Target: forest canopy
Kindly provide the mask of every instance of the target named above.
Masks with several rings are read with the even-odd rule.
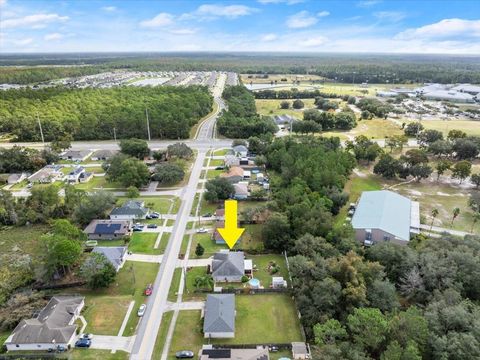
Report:
[[[183,87],[165,87],[124,87],[105,89],[67,89],[62,87],[46,88],[39,90],[25,89],[4,91],[0,100],[0,132],[10,133],[19,141],[37,141],[41,140],[37,117],[37,113],[41,122],[46,141],[54,140],[66,134],[71,134],[75,140],[89,140],[114,139],[114,130],[117,138],[147,138],[146,108],[148,112],[152,138],[188,138],[190,128],[211,111],[213,100],[206,87],[197,86]]]

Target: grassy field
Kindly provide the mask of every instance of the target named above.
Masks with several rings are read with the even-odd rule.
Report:
[[[286,265],[285,257],[283,255],[273,254],[267,254],[265,255],[261,255],[247,256],[247,258],[252,259],[253,263],[257,270],[253,274],[254,278],[259,279],[263,287],[268,288],[271,284],[272,276],[280,276],[289,282],[288,269]],[[279,270],[276,274],[271,274],[268,268],[270,262],[274,262],[279,266]]]
[[[161,326],[157,335],[152,359],[155,360],[160,360],[161,358],[165,343],[166,338],[168,331],[173,315],[173,311],[169,311],[164,313],[162,319]]]
[[[265,99],[256,99],[255,102],[258,114],[269,116],[278,115],[289,115],[299,119],[303,119],[303,111],[307,109],[315,108],[314,99],[302,99],[305,105],[304,109],[295,109],[291,108],[292,100],[288,100],[273,99],[269,100]],[[284,101],[288,101],[290,104],[290,109],[281,109],[280,104]]]
[[[426,129],[431,129],[440,131],[447,135],[450,130],[455,129],[463,131],[472,136],[480,136],[480,121],[458,120],[422,120],[421,122]],[[407,123],[413,121],[409,120],[403,120]]]
[[[201,323],[201,310],[187,310],[185,311],[180,311],[176,324],[171,345],[169,351],[169,355],[168,359],[175,359],[175,353],[178,351],[187,349],[193,351],[196,355],[204,342]]]
[[[164,253],[159,249],[153,249],[158,235],[158,233],[150,233],[134,232],[131,237],[129,244],[129,250],[134,253],[147,254],[151,254],[158,255]]]
[[[223,156],[227,154],[229,150],[230,149],[218,149],[213,152],[214,157],[215,156]]]
[[[229,248],[225,245],[218,245],[212,240],[210,232],[203,234],[197,234],[193,235],[193,241],[190,250],[190,258],[209,258],[211,256],[216,252],[220,250]],[[195,254],[195,251],[197,244],[201,244],[205,250],[203,256],[199,257]]]
[[[299,321],[295,305],[291,297],[286,294],[264,294],[260,295],[235,295],[236,301],[235,336],[233,339],[217,339],[211,341],[214,343],[237,344],[272,343],[288,343],[294,341],[302,341]]]
[[[166,248],[168,245],[169,240],[171,233],[163,233],[161,238],[159,246],[157,250],[159,254],[163,254],[164,253]]]
[[[209,180],[217,177],[225,171],[222,170],[208,170],[207,173],[207,179]]]
[[[224,160],[220,159],[211,159],[209,165],[211,167],[215,166],[215,167],[219,166],[223,166],[224,164]]]
[[[195,293],[196,288],[195,285],[195,278],[198,276],[204,276],[208,273],[206,267],[193,267],[186,272],[185,285],[184,292],[183,296],[184,300],[205,300],[206,295],[199,293]]]
[[[45,226],[38,226],[9,227],[5,227],[0,230],[0,244],[3,254],[9,253],[12,254],[28,254],[35,258],[38,256],[38,245],[40,237],[49,229]]]
[[[96,360],[100,359],[105,360],[126,360],[129,358],[129,354],[123,351],[118,351],[113,355],[110,350],[83,349],[76,348],[72,350],[69,354],[69,359],[74,360],[80,359],[83,360]]]
[[[175,302],[177,299],[177,293],[179,289],[180,279],[181,281],[181,275],[182,269],[177,267],[174,271],[174,273],[170,287],[168,295],[168,301]]]
[[[123,296],[87,296],[86,301],[86,309],[82,312],[88,324],[86,330],[86,332],[102,335],[117,335],[122,323],[130,302],[131,301],[131,297],[127,295]]]

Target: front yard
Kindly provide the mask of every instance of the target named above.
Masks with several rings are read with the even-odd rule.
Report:
[[[134,232],[131,237],[128,248],[131,252],[135,253],[146,254],[159,255],[164,252],[160,249],[154,249],[155,242],[159,234],[157,233],[152,233]]]
[[[151,197],[142,197],[134,199],[130,199],[123,197],[118,198],[117,205],[120,205],[129,200],[142,201],[144,202],[146,207],[153,211],[159,212],[161,214],[167,214],[173,200],[174,205],[171,213],[176,213],[178,210],[176,203],[176,197],[172,196],[153,196]]]

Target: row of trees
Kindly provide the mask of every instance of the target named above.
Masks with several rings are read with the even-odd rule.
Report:
[[[27,89],[3,91],[0,101],[0,131],[13,134],[19,141],[41,141],[38,119],[42,125],[45,140],[50,141],[69,134],[76,140],[89,140],[139,137],[146,138],[147,132],[146,109],[148,110],[151,137],[156,138],[189,138],[189,129],[212,110],[212,98],[207,88],[198,86],[180,87],[121,87],[106,89],[70,89],[59,87],[37,90]]]
[[[272,134],[277,131],[277,127],[270,117],[260,116],[256,114],[255,99],[251,92],[246,89],[242,84],[237,86],[230,86],[226,87],[223,93],[228,109],[222,113],[217,122],[217,128],[220,134],[230,138],[247,138],[261,134]]]
[[[309,109],[304,111],[304,121],[312,121],[316,123],[325,131],[334,129],[349,130],[355,127],[357,124],[355,115],[352,110],[348,107],[344,107],[341,112],[336,112],[322,111],[314,109]]]
[[[293,88],[289,90],[262,90],[254,92],[255,99],[305,99],[321,97],[324,98],[340,98],[347,102],[349,95],[342,95],[334,93],[327,93],[317,89],[315,90],[300,90],[296,88]]]

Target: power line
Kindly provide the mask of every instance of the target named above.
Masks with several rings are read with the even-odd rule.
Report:
[[[148,113],[147,107],[145,110],[146,116],[147,128],[148,138],[149,142],[151,140],[150,127]]]

